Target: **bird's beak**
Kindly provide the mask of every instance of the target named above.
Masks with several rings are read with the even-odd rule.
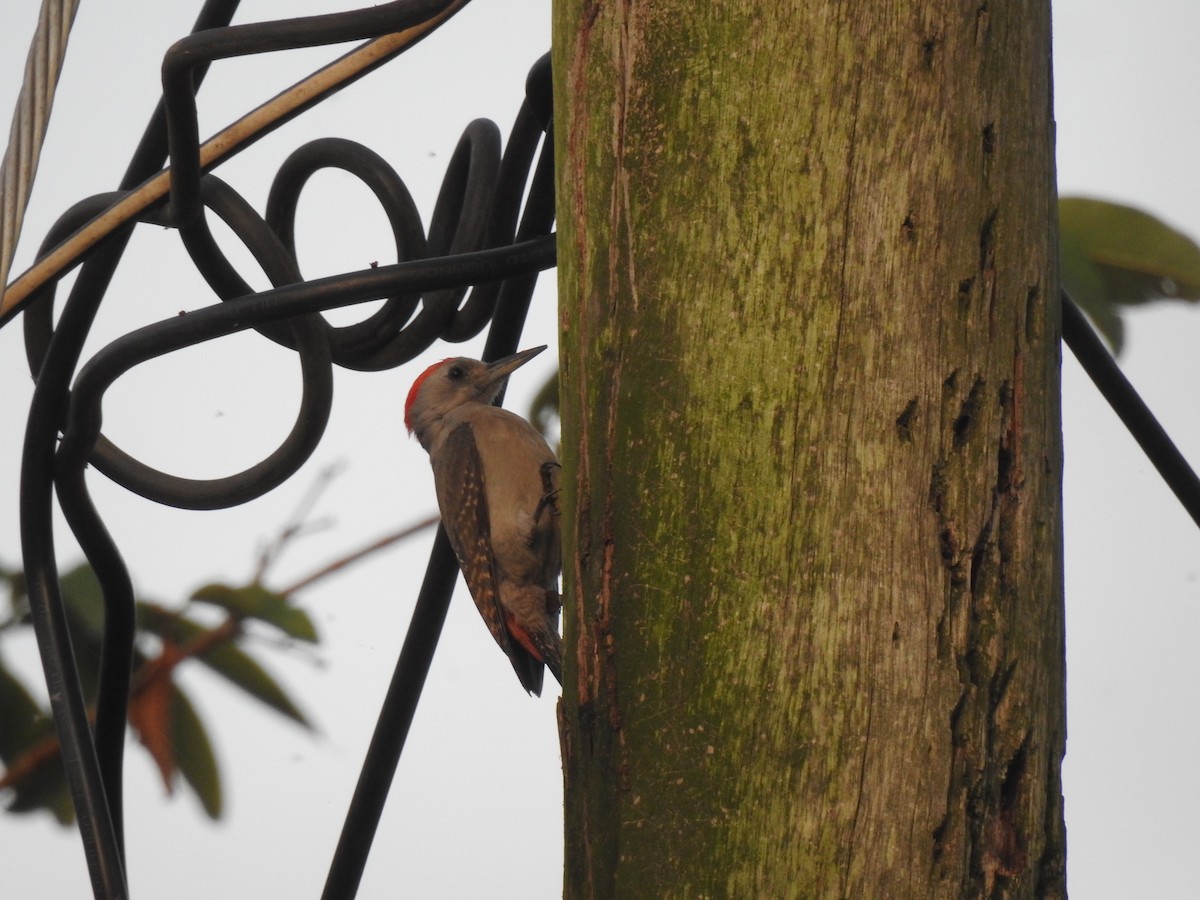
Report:
[[[487,364],[487,384],[494,384],[501,381],[522,365],[546,349],[547,345],[543,345],[522,351]]]

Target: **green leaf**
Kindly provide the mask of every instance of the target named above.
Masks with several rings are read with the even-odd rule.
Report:
[[[8,766],[53,733],[53,727],[50,718],[20,681],[0,662],[0,759]],[[7,806],[8,811],[19,813],[45,809],[52,813],[61,825],[69,825],[74,819],[73,807],[60,755],[54,753],[11,788],[12,794]]]
[[[1117,350],[1121,347],[1123,335],[1117,305],[1138,304],[1159,299],[1200,300],[1200,247],[1190,238],[1140,209],[1091,198],[1067,197],[1059,200],[1061,278],[1064,287]]]
[[[80,682],[84,696],[89,704],[93,703],[97,693],[104,623],[103,591],[93,569],[85,563],[59,575],[60,589],[70,631]]]
[[[192,599],[210,603],[225,609],[239,617],[257,619],[274,626],[290,637],[314,643],[318,640],[315,628],[309,616],[304,611],[292,606],[286,597],[255,584],[237,588],[219,584],[210,584],[193,593]]]
[[[82,564],[60,575],[60,589],[69,625],[81,683],[86,698],[94,697],[103,626],[103,600],[100,585],[90,566]],[[6,747],[0,754],[6,763],[16,759],[53,733],[53,725],[48,713],[41,709],[21,683],[9,672],[0,667],[0,741]],[[74,811],[60,754],[56,753],[40,764],[13,788],[14,794],[8,806],[10,812],[27,812],[42,809],[49,810],[62,825],[74,822]],[[10,581],[14,606],[26,607],[23,573],[11,573]]]
[[[306,728],[311,728],[310,722],[278,682],[251,656],[232,644],[224,644],[196,658],[257,699]]]
[[[14,606],[15,612],[15,604],[18,599],[18,593],[23,590],[23,584],[24,580],[22,571],[15,569],[10,569],[6,566],[0,563],[0,581],[7,584],[10,597],[10,604]]]
[[[0,660],[0,760],[7,764],[52,730],[49,717],[19,679]]]
[[[223,642],[206,653],[196,656],[198,660],[252,696],[306,728],[311,728],[311,723],[282,687],[255,659],[232,642]],[[152,604],[139,604],[139,620],[144,629],[183,646],[209,630],[200,624],[182,615]]]
[[[45,810],[51,813],[60,825],[67,826],[74,822],[74,809],[61,756],[55,753],[12,789],[13,794],[5,810],[12,813],[26,813]]]
[[[219,769],[210,739],[205,728],[189,698],[178,686],[173,685],[170,709],[170,725],[171,741],[178,770],[199,799],[205,812],[212,820],[221,818],[223,807],[223,796]]]
[[[102,640],[104,623],[103,591],[93,569],[85,563],[79,565],[65,573],[60,574],[59,582],[64,604],[71,622],[73,639],[82,635],[98,643]]]
[[[559,374],[557,369],[539,389],[531,404],[529,420],[543,435],[548,437],[552,425],[559,415]]]
[[[11,614],[14,619],[25,621],[29,614],[28,600],[24,572],[20,570],[10,570],[6,572],[5,578],[9,585],[9,602]]]

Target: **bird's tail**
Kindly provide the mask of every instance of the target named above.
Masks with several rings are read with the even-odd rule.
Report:
[[[530,629],[524,628],[510,616],[507,619],[508,632],[513,639],[536,660],[545,664],[561,686],[562,683],[562,642],[558,632],[551,627],[552,622],[547,622],[545,627]]]
[[[544,663],[561,686],[562,682],[562,642],[560,637],[556,632],[551,632],[547,641],[539,647]]]

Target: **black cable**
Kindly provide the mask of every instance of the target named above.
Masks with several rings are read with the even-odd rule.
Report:
[[[180,40],[167,51],[162,66],[163,95],[166,99],[172,176],[168,215],[173,224],[186,225],[201,213],[199,135],[194,80],[195,69],[225,58],[368,39],[405,30],[466,4],[467,0],[396,0],[390,3],[345,12],[232,26],[195,33]],[[255,141],[329,95],[316,93],[288,116],[253,136]],[[337,86],[336,91],[344,88],[392,58],[386,54]]]
[[[459,569],[443,527],[439,526],[425,577],[409,628],[371,741],[329,871],[321,900],[352,900],[356,894],[440,634]],[[484,351],[484,359],[497,359],[516,350],[536,281],[536,275],[505,279]],[[543,233],[553,225],[553,159],[549,152],[545,152],[539,165],[521,231],[533,234]]]
[[[303,145],[289,156],[275,175],[268,198],[264,218],[281,243],[295,260],[295,219],[303,188],[315,173],[326,168],[336,168],[356,178],[372,191],[388,220],[392,232],[397,261],[425,258],[430,255],[419,211],[403,180],[383,157],[363,145],[341,138],[322,138]],[[360,360],[382,348],[402,329],[422,300],[418,293],[390,296],[380,309],[364,320],[350,325],[330,329],[329,340],[334,361],[340,365],[357,368]]]
[[[444,259],[417,260],[282,287],[247,296],[145,326],[116,339],[92,357],[77,376],[59,453],[72,460],[88,459],[90,449],[99,446],[102,396],[115,380],[135,366],[170,352],[260,325],[372,300],[397,292],[434,289],[463,282],[464,278],[497,279],[553,267],[556,257],[554,236],[550,234],[521,244]],[[291,437],[271,456],[240,474],[209,480],[184,479],[158,471],[107,445],[106,452],[89,455],[96,467],[131,491],[167,505],[197,509],[213,509],[245,502],[278,485],[306,460],[314,445],[303,408]],[[312,406],[325,410],[329,401],[324,385],[320,385]],[[323,378],[327,361],[319,358],[311,363],[314,373]],[[309,367],[308,357],[301,356],[302,365]],[[313,376],[305,373],[306,389]]]
[[[78,280],[48,347],[30,405],[22,457],[20,501],[21,541],[30,612],[36,634],[62,757],[74,805],[94,893],[98,900],[116,900],[127,896],[123,863],[123,842],[111,809],[117,805],[122,754],[108,757],[104,776],[92,737],[58,581],[53,532],[54,448],[67,401],[69,381],[105,286],[116,267],[116,254],[102,253],[84,264],[88,280]],[[111,649],[123,643],[120,634],[111,642],[106,628],[105,645]],[[124,620],[106,613],[106,623]],[[105,588],[106,605],[114,594]],[[127,233],[121,232],[113,237],[122,241]]]
[[[26,431],[21,472],[21,536],[29,602],[63,760],[74,805],[94,895],[102,900],[127,897],[124,863],[122,782],[125,724],[132,662],[133,604],[124,563],[87,502],[78,502],[77,483],[67,479],[57,486],[83,548],[102,583],[105,612],[95,739],[90,730],[58,580],[53,534],[54,453],[58,431],[66,416],[69,383],[97,310],[132,230],[124,227],[100,243],[85,262],[53,334],[27,350],[36,380]],[[163,163],[154,154],[166,138],[161,105],[148,125],[120,188],[127,190],[154,173]],[[239,0],[208,0],[196,20],[197,30],[229,23]],[[49,283],[29,302],[42,305],[41,320],[49,324],[55,288]],[[199,66],[193,76],[198,87],[207,67]]]
[[[321,900],[349,900],[356,895],[388,794],[416,709],[441,631],[458,573],[458,564],[443,527],[439,525],[425,576],[391,681],[380,711],[331,864]]]
[[[530,175],[539,145],[543,143],[549,118],[550,91],[530,92],[530,85],[549,81],[549,54],[535,62],[527,81],[527,95],[516,116],[497,174],[485,243],[486,247],[501,246],[516,240],[525,191],[532,188]],[[502,286],[501,282],[477,285],[442,334],[448,342],[461,342],[475,336],[494,315]],[[550,232],[553,219],[538,231],[526,231],[523,236]],[[552,139],[546,146],[542,161],[548,156]]]
[[[1075,303],[1064,290],[1061,296],[1063,340],[1196,524],[1200,526],[1200,480],[1156,418],[1131,385]]]
[[[102,242],[83,266],[56,330],[52,330],[53,282],[32,297],[26,319],[27,354],[38,379],[26,434],[22,478],[22,539],[33,617],[96,897],[126,896],[122,842],[121,773],[134,632],[132,588],[127,570],[88,495],[83,472],[88,462],[126,488],[161,503],[204,510],[245,502],[278,485],[308,459],[323,433],[332,400],[331,363],[370,372],[409,361],[436,339],[464,341],[492,322],[483,357],[491,360],[515,351],[539,272],[555,264],[549,56],[537,61],[526,83],[526,96],[501,156],[499,131],[484,119],[469,124],[452,156],[426,239],[406,186],[381,156],[352,142],[329,138],[300,147],[278,172],[263,217],[226,184],[199,171],[195,92],[210,61],[224,57],[370,37],[408,27],[463,4],[454,0],[404,0],[368,10],[226,28],[238,2],[210,0],[197,22],[198,34],[180,41],[164,59],[164,94],[120,186],[126,192],[159,170],[169,138],[174,166],[170,202],[147,212],[142,221],[182,221],[181,236],[195,264],[224,303],[138,329],[98,352],[69,387],[90,325],[127,242],[132,225]],[[145,465],[109,443],[99,432],[102,395],[118,376],[147,359],[251,327],[300,353],[305,400],[292,432],[276,452],[242,473],[208,481],[178,478]],[[441,630],[458,569],[441,529],[330,869],[323,896],[331,900],[355,895]],[[390,218],[399,264],[302,283],[294,245],[294,217],[303,186],[314,171],[339,167],[365,182]],[[89,730],[56,573],[51,512],[52,486],[104,589],[105,633],[94,744]],[[1126,380],[1069,298],[1063,296],[1063,338],[1192,516],[1200,525],[1200,481]],[[204,210],[211,207],[251,250],[276,287],[256,295],[224,255],[208,228]],[[113,195],[102,195],[73,206],[47,237],[47,247],[111,202]],[[380,298],[384,307],[355,325],[333,328],[320,312]]]
[[[134,492],[164,503],[192,508],[227,506],[258,496],[291,475],[319,442],[331,403],[331,362],[366,370],[401,365],[439,337],[463,341],[493,321],[485,356],[518,339],[538,272],[555,265],[549,122],[549,62],[539,61],[503,157],[497,127],[483,119],[470,123],[452,156],[426,239],[404,183],[376,153],[345,141],[314,142],[281,170],[264,220],[228,185],[188,164],[196,159],[195,92],[210,60],[243,53],[327,43],[401,29],[462,6],[461,0],[411,0],[334,16],[225,28],[238,3],[209,0],[196,23],[200,33],[177,44],[164,62],[164,94],[117,192],[78,203],[47,236],[48,246],[158,170],[168,142],[175,153],[171,200],[145,211],[141,222],[178,222],[187,252],[223,304],[150,325],[118,339],[92,357],[71,384],[82,346],[133,228],[132,224],[102,241],[84,263],[56,328],[53,324],[54,281],[34,292],[26,319],[27,353],[38,380],[30,410],[22,477],[22,536],[35,626],[96,897],[126,897],[122,836],[121,777],[134,637],[134,598],[128,571],[91,500],[83,472],[88,463]],[[294,430],[274,454],[242,473],[210,481],[183,479],[152,469],[113,446],[100,432],[102,394],[120,374],[146,359],[253,326],[300,353],[305,398]],[[306,177],[322,166],[342,167],[367,183],[385,208],[395,236],[399,264],[302,283],[290,234],[298,195]],[[457,571],[444,537],[435,542],[430,571],[361,782],[363,786],[390,784],[419,696]],[[95,738],[90,734],[53,556],[52,485],[104,591],[105,620]],[[208,228],[204,207],[211,207],[245,243],[276,287],[256,295],[224,255]],[[356,886],[377,821],[387,787],[366,806],[356,800],[345,828],[360,857],[353,880]],[[386,299],[383,308],[356,325],[334,329],[318,313],[370,299]],[[526,186],[530,194],[517,238],[514,232]],[[329,885],[345,884],[336,859]],[[531,179],[530,171],[539,143],[543,150]]]

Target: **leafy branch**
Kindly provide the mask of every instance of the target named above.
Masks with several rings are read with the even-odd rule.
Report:
[[[256,620],[283,635],[287,647],[297,640],[315,645],[319,638],[311,617],[293,601],[297,593],[438,523],[432,516],[382,537],[325,564],[281,590],[270,590],[262,584],[271,565],[292,541],[315,530],[308,518],[320,492],[336,472],[327,470],[260,556],[254,578],[246,585],[209,584],[194,591],[184,609],[194,602],[224,611],[224,618],[214,625],[205,624],[180,611],[146,600],[137,601],[138,639],[128,721],[159,770],[168,793],[172,793],[177,774],[195,791],[207,815],[216,820],[222,812],[221,779],[208,731],[174,676],[184,661],[195,660],[257,700],[305,728],[312,728],[306,715],[262,664],[241,646],[246,620]],[[10,792],[9,812],[48,809],[63,825],[72,822],[73,814],[51,716],[0,658],[0,760],[4,765],[0,789]],[[83,564],[61,575],[60,584],[85,693],[94,703],[104,607],[101,587],[90,567]],[[22,572],[0,568],[0,580],[8,584],[11,613],[0,619],[8,630],[29,624]]]

